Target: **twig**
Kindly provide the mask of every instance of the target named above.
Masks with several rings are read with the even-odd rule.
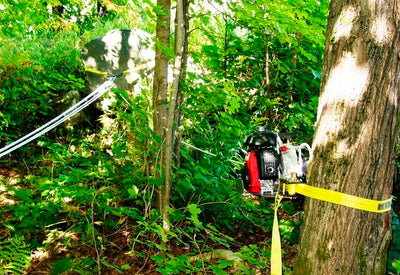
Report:
[[[98,249],[97,246],[96,238],[95,233],[94,214],[94,202],[98,192],[100,191],[98,191],[94,194],[93,199],[91,202],[91,227],[93,243],[96,254],[96,261],[98,268],[98,274],[101,275],[101,259],[100,261],[101,253]]]

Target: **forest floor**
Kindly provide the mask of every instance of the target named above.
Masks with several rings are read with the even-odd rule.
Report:
[[[113,243],[113,247],[109,247],[101,252],[92,247],[80,245],[81,241],[76,236],[75,245],[73,242],[67,247],[60,246],[60,243],[54,243],[50,249],[46,252],[46,256],[37,255],[33,255],[32,263],[27,274],[53,274],[53,267],[63,259],[70,257],[72,254],[74,258],[82,258],[89,257],[95,259],[99,256],[106,258],[110,266],[103,266],[100,274],[161,274],[157,270],[158,264],[150,257],[160,252],[153,251],[144,245],[134,248],[142,254],[146,254],[146,257],[135,255],[128,244],[130,235],[129,231],[121,231],[108,240]],[[266,242],[270,238],[270,233],[260,232],[255,232],[256,237],[249,237],[243,234],[234,231],[228,232],[235,240],[237,245],[255,245]],[[188,255],[192,249],[189,247],[182,247],[174,241],[167,243],[169,253],[177,257],[181,255]],[[284,265],[291,268],[294,262],[296,253],[296,246],[286,244],[284,248],[285,254],[283,259]],[[236,252],[235,249],[227,250],[219,245],[211,242],[204,245],[221,254],[221,250]],[[115,269],[115,266],[123,266],[129,265],[129,269],[121,272]],[[237,268],[233,267],[225,271],[225,274],[237,274]],[[215,260],[231,260],[226,256],[218,256],[214,256]],[[259,274],[266,274],[269,270],[264,268],[259,270]],[[199,274],[215,274],[215,272],[210,271],[206,271]],[[207,253],[203,253],[202,257],[210,258]],[[80,274],[75,271],[64,274]],[[182,272],[178,274],[186,274]],[[96,254],[101,253],[101,255]]]
[[[69,213],[64,213],[65,217],[59,215],[60,222],[48,225],[45,229],[34,236],[26,229],[27,240],[38,243],[41,248],[31,252],[30,259],[30,265],[25,274],[163,274],[159,270],[159,264],[154,256],[165,253],[166,257],[175,257],[192,261],[204,260],[211,264],[218,265],[218,261],[236,261],[235,253],[244,247],[258,247],[268,254],[271,240],[271,232],[257,226],[244,229],[238,225],[231,229],[224,228],[220,229],[221,235],[230,237],[229,246],[224,245],[212,238],[207,238],[207,232],[203,232],[203,236],[192,235],[193,238],[203,239],[199,242],[193,242],[188,235],[175,238],[164,244],[159,235],[150,231],[143,234],[137,231],[139,221],[125,217],[112,217],[119,227],[109,227],[102,223],[92,223],[96,236],[91,232],[87,232],[90,228],[83,228],[76,222],[80,219],[72,219]],[[9,206],[18,205],[18,198],[0,184],[0,244],[12,237],[14,233],[5,225],[15,222],[12,211],[8,210]],[[0,180],[15,189],[30,189],[29,185],[19,183],[18,179],[26,176],[21,170],[3,166],[0,170]],[[283,263],[287,271],[292,268],[296,257],[297,249],[297,241],[291,242],[286,239],[283,243]],[[203,271],[191,274],[242,274],[236,265],[232,265],[225,268],[219,273],[201,266],[196,267]],[[297,211],[295,215],[290,215],[285,211],[281,209],[279,213],[280,219],[284,220],[299,219],[301,211],[301,201],[287,202],[292,203]],[[263,258],[265,262],[264,266],[257,267],[257,261],[251,267],[255,274],[267,274],[269,270],[269,258]],[[91,210],[92,205],[88,204],[84,207],[79,206],[79,211],[83,217],[87,217]],[[400,236],[399,227],[394,226],[394,235]],[[399,210],[399,201],[395,200],[394,205],[395,210]],[[394,247],[394,253],[400,253],[399,247]],[[225,255],[214,254],[210,257],[212,251]],[[178,271],[173,274],[186,274]],[[176,226],[188,226],[182,223]],[[256,205],[258,198],[253,198]],[[194,243],[198,246],[190,247]],[[149,245],[150,242],[157,245]],[[197,251],[197,255],[193,254]]]
[[[108,227],[101,223],[94,223],[92,229],[96,230],[96,236],[91,232],[87,232],[90,228],[78,228],[77,219],[72,219],[67,212],[64,217],[59,216],[60,223],[47,225],[45,229],[34,236],[27,230],[28,239],[44,245],[39,245],[40,249],[31,253],[31,262],[26,274],[89,274],[85,265],[92,266],[93,273],[104,274],[161,274],[158,270],[158,264],[153,256],[164,252],[170,256],[179,257],[183,255],[188,259],[205,259],[212,262],[214,257],[209,257],[210,251],[229,251],[228,256],[215,256],[213,260],[232,260],[233,253],[237,252],[244,246],[252,246],[261,247],[267,255],[271,238],[271,232],[256,226],[244,229],[238,226],[232,229],[220,229],[220,233],[231,238],[229,247],[223,245],[217,240],[202,235],[203,242],[198,242],[198,247],[190,247],[190,243],[196,243],[187,236],[180,237],[184,242],[173,238],[162,247],[162,241],[158,234],[148,233],[144,236],[137,232],[138,221],[125,217],[113,217],[118,227]],[[11,223],[13,214],[6,206],[18,204],[18,199],[5,189],[0,190],[0,209],[4,208],[0,217],[0,241],[12,237],[12,233],[4,224]],[[0,179],[7,182],[7,185],[13,185],[13,189],[30,189],[29,185],[18,186],[18,179],[27,176],[11,167],[0,168]],[[283,263],[289,269],[293,266],[296,254],[297,245],[286,241],[283,246],[284,254]],[[269,259],[265,258],[265,266],[259,268],[257,274],[264,274],[269,271]],[[78,207],[81,215],[86,217],[91,210],[91,205],[89,204],[84,207]],[[232,274],[237,273],[237,267],[233,266],[224,269],[225,274]],[[284,211],[280,211],[280,215],[282,219],[298,218],[298,215],[290,216]],[[204,269],[197,274],[217,274],[199,265],[198,269]],[[65,266],[75,266],[70,270],[66,270]],[[149,242],[160,245],[152,246],[148,245]],[[193,255],[194,251],[202,251],[197,255]],[[78,267],[82,266],[81,272]],[[196,234],[192,235],[196,239]]]

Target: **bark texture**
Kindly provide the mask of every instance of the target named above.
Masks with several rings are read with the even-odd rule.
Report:
[[[190,0],[183,0],[182,2],[183,8],[182,6],[183,12],[183,43],[182,62],[178,88],[177,99],[177,110],[175,114],[176,128],[174,132],[175,139],[174,148],[174,157],[175,167],[180,168],[180,154],[181,136],[180,129],[182,125],[183,115],[183,110],[182,105],[184,101],[183,88],[185,84],[187,76],[188,54],[189,29],[189,10]],[[176,173],[178,171],[173,171]]]
[[[170,0],[157,0],[157,6],[162,7],[162,9],[157,16],[156,35],[156,46],[155,63],[153,89],[153,104],[154,112],[153,121],[155,133],[164,140],[165,134],[165,128],[167,117],[167,108],[168,72],[168,66],[169,58],[165,53],[170,44],[170,16],[171,4]]]
[[[168,113],[167,105],[168,87],[168,66],[169,58],[166,54],[166,49],[168,49],[170,44],[170,18],[171,4],[170,0],[157,0],[157,6],[162,8],[157,15],[156,36],[156,45],[155,62],[153,88],[153,126],[155,134],[161,139],[160,150],[161,159],[155,165],[155,177],[160,178],[165,175],[163,158],[165,154],[163,144],[165,140],[165,131]],[[158,188],[157,205],[160,208],[161,212],[164,207],[163,202],[163,186]]]
[[[315,135],[313,145],[314,150],[308,173],[308,181],[311,185],[371,199],[384,200],[391,196],[398,132],[398,113],[400,65],[399,61],[400,39],[399,33],[400,5],[399,1],[368,1],[332,0],[326,35],[326,44],[321,91]],[[386,255],[391,236],[391,217],[389,212],[382,214],[366,212],[311,199],[305,199],[305,214],[298,256],[293,270],[293,274],[385,274]]]
[[[169,220],[169,214],[168,207],[170,200],[170,196],[172,184],[172,164],[173,160],[174,132],[175,113],[177,109],[177,100],[179,84],[181,72],[183,48],[184,44],[184,31],[183,0],[176,0],[176,18],[175,41],[175,56],[173,72],[173,80],[169,103],[167,122],[166,120],[165,138],[164,161],[165,177],[164,184],[161,189],[161,212],[163,219],[163,227],[165,232],[170,231]]]

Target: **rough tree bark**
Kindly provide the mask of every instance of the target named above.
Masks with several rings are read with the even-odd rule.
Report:
[[[321,91],[316,128],[313,145],[314,153],[309,167],[308,178],[309,184],[366,198],[384,200],[391,196],[398,131],[399,76],[400,72],[399,56],[400,52],[400,3],[396,1],[332,0],[326,35],[326,44]],[[391,235],[390,227],[391,221],[390,213],[371,213],[312,199],[305,199],[305,214],[298,256],[293,270],[293,274],[385,274],[386,254]]]

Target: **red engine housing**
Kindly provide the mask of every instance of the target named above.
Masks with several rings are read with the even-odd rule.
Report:
[[[250,181],[250,187],[246,190],[250,193],[257,193],[257,194],[261,192],[261,186],[259,178],[259,172],[258,163],[255,150],[254,150],[250,152],[248,159],[246,163],[248,169]]]

